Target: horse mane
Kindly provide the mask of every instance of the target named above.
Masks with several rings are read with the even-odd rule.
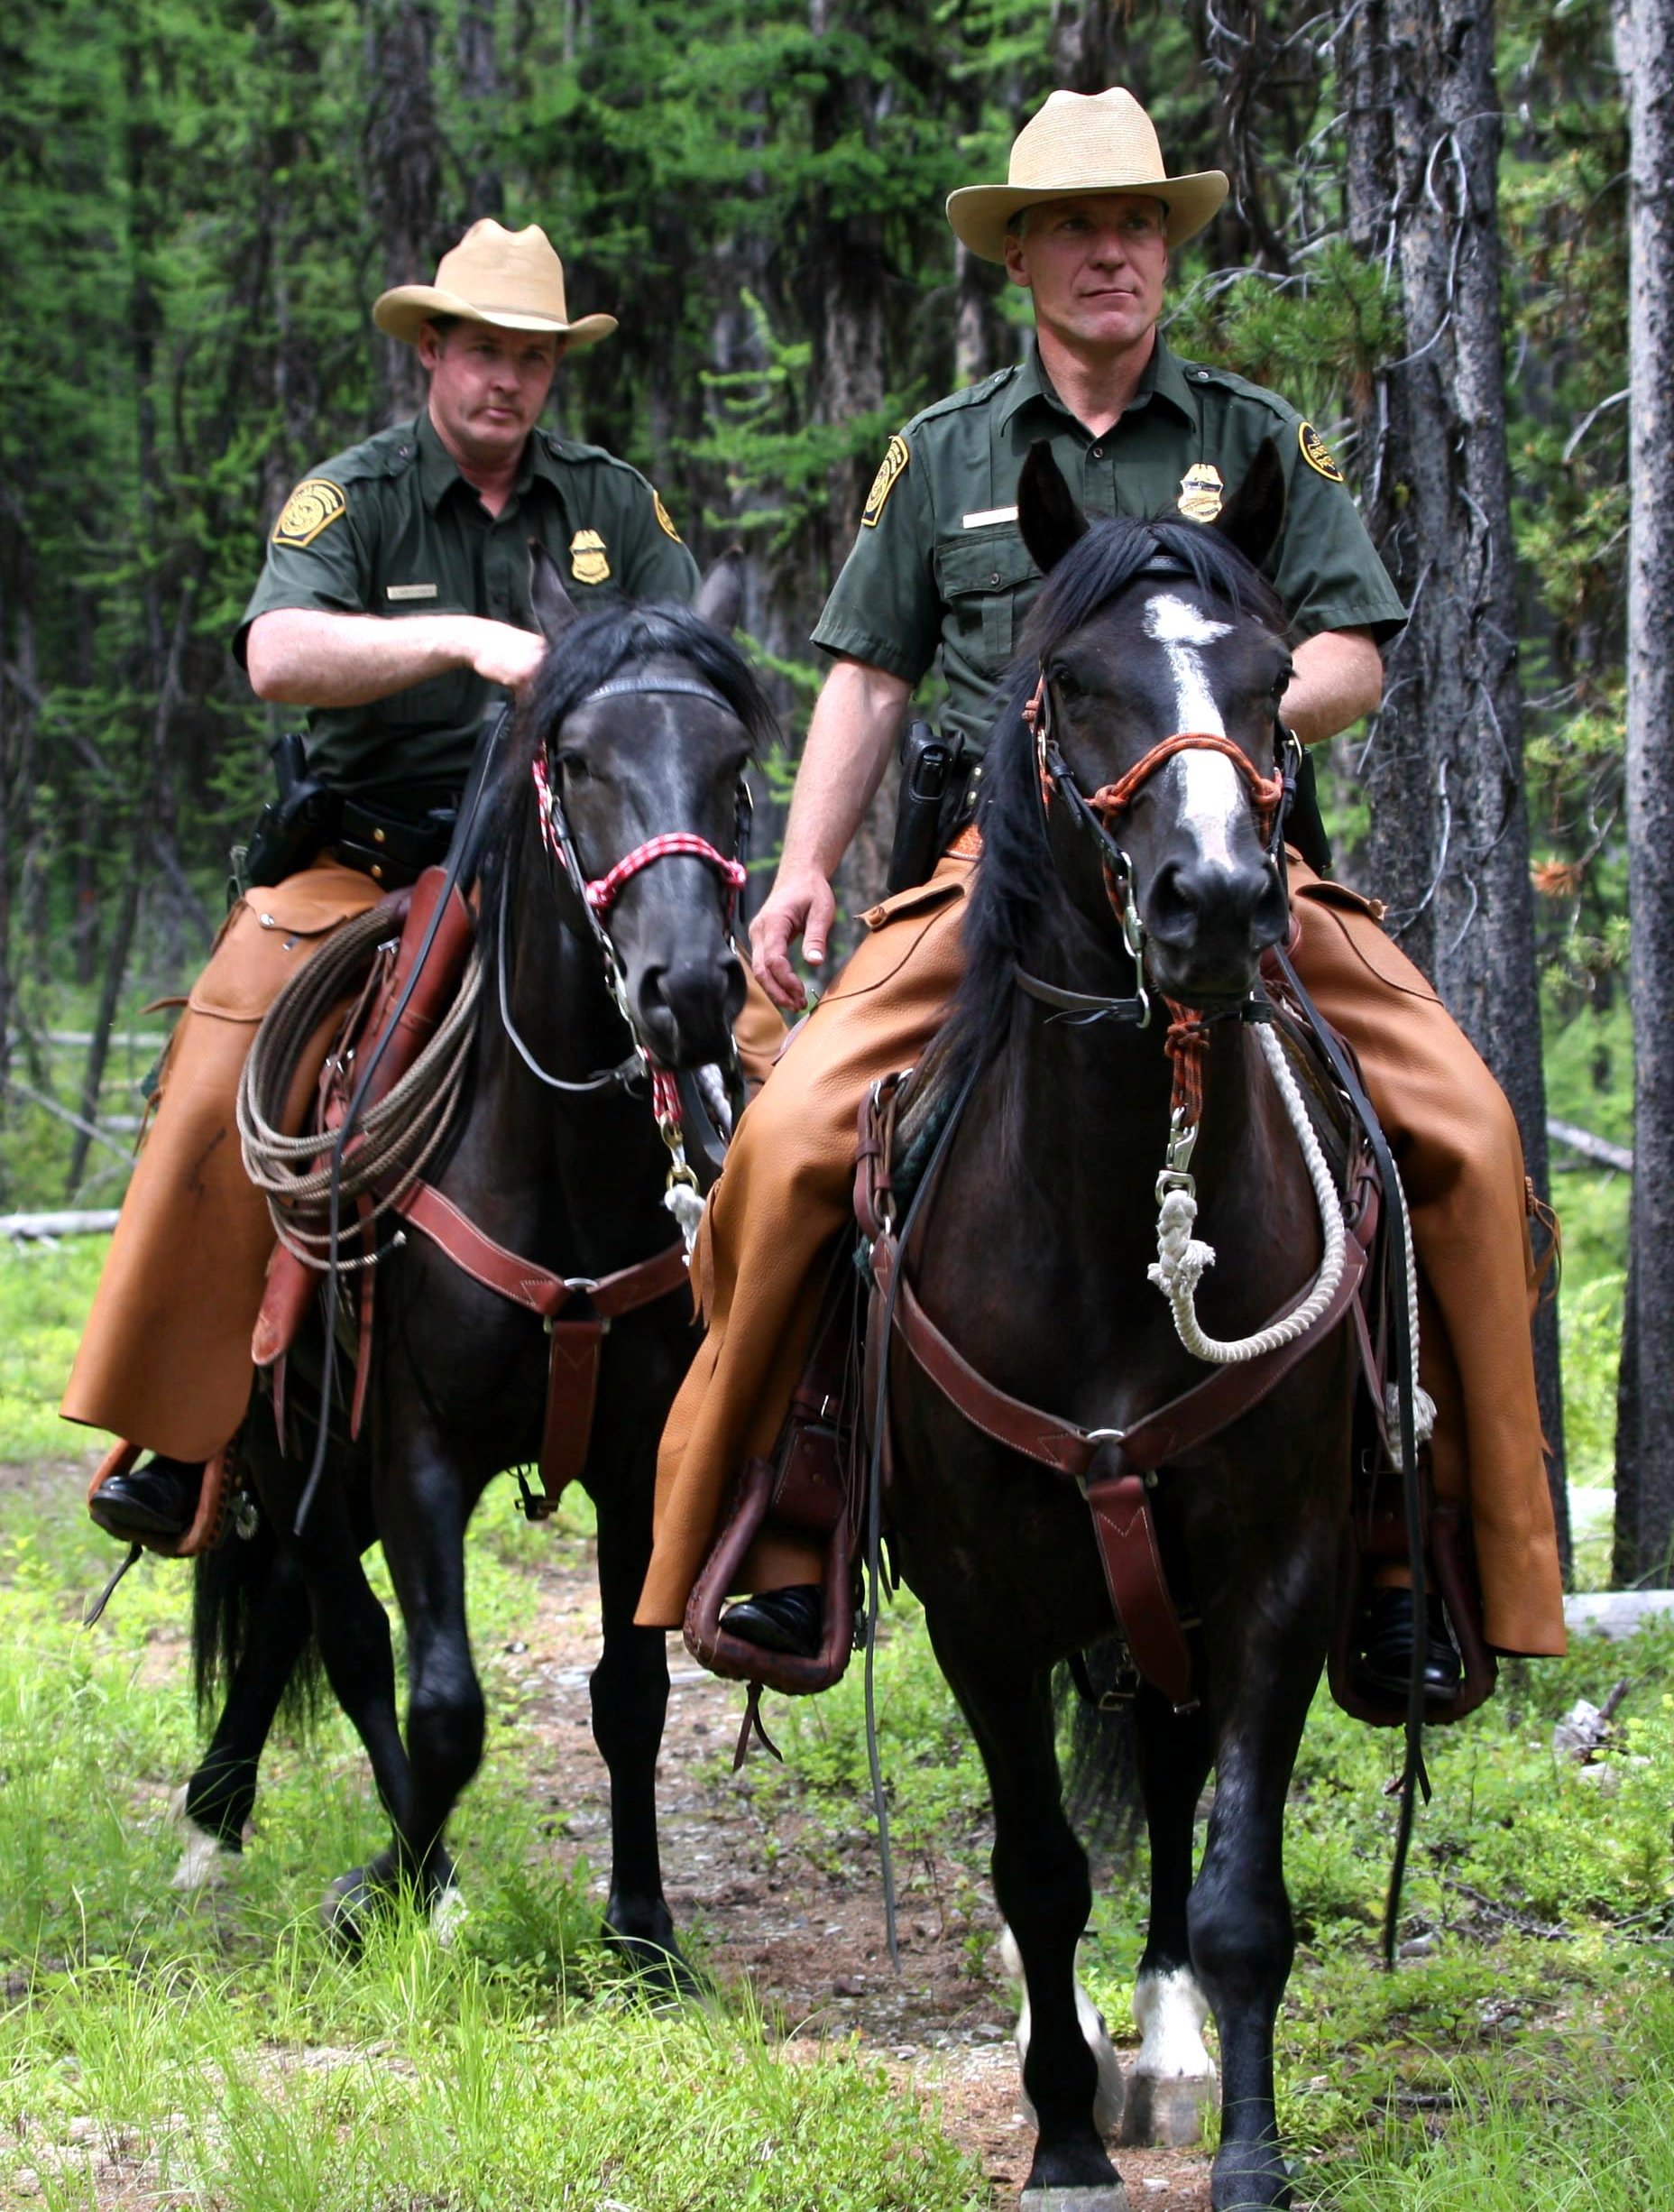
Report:
[[[673,602],[600,612],[581,617],[563,634],[530,683],[517,710],[507,752],[491,790],[485,791],[480,842],[483,916],[496,914],[500,889],[513,863],[517,829],[532,795],[532,767],[537,753],[550,734],[585,698],[623,670],[656,657],[674,657],[686,663],[695,677],[714,689],[746,730],[754,757],[770,743],[777,732],[773,712],[750,663],[734,641],[688,608]]]
[[[1182,520],[1114,518],[1094,521],[1053,567],[1026,622],[1020,650],[1005,680],[1003,704],[985,754],[984,798],[978,815],[984,847],[961,929],[966,968],[946,1019],[926,1055],[921,1098],[951,1093],[998,1056],[1009,1034],[1016,991],[1015,967],[1053,867],[1039,797],[1035,743],[1023,714],[1044,665],[1108,602],[1141,578],[1184,577],[1227,604],[1237,619],[1255,619],[1282,636],[1290,626],[1281,600],[1253,564],[1220,531]],[[1008,1104],[1001,1124],[1007,1150],[1016,1118]]]

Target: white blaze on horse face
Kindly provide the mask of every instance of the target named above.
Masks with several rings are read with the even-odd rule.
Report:
[[[1163,645],[1175,685],[1175,731],[1225,736],[1225,727],[1207,677],[1201,650],[1231,632],[1232,625],[1209,619],[1181,597],[1163,593],[1147,603],[1145,618],[1145,633]],[[1243,806],[1243,791],[1236,769],[1224,755],[1206,751],[1181,753],[1168,765],[1181,783],[1182,824],[1193,836],[1206,862],[1231,867],[1230,831]]]

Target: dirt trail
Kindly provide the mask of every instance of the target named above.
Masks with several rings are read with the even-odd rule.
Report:
[[[672,1695],[658,1785],[667,1895],[682,1929],[700,1923],[709,1966],[726,1984],[748,1983],[762,2012],[812,2056],[822,2041],[853,2037],[900,2082],[933,2097],[950,2137],[980,2159],[1003,2212],[1016,2205],[1033,2142],[1016,2110],[1015,2003],[983,1940],[994,1929],[987,1887],[972,1897],[968,1872],[950,1860],[930,1868],[930,1910],[916,1893],[902,1903],[902,1974],[888,1966],[875,1850],[859,1826],[833,1849],[828,1829],[814,1830],[792,1808],[759,1811],[748,1766],[740,1783],[724,1778],[739,1725],[743,1692],[698,1670],[671,1638]],[[526,1703],[543,1756],[530,1781],[544,1811],[563,1812],[562,1859],[584,1851],[601,1874],[608,1859],[608,1779],[592,1740],[585,1683],[600,1646],[597,1606],[587,1546],[565,1543],[536,1573],[539,1597],[520,1648],[501,1655]],[[1207,2212],[1208,2161],[1190,2153],[1122,2151],[1118,2160],[1136,2212]]]

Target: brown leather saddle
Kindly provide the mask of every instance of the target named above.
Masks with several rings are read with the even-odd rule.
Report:
[[[1329,1664],[1332,1696],[1348,1713],[1377,1726],[1403,1725],[1406,1708],[1356,1679],[1354,1636],[1372,1571],[1408,1559],[1405,1508],[1387,1411],[1392,1337],[1380,1245],[1388,1222],[1369,1147],[1356,1139],[1329,1061],[1274,972],[1268,976],[1294,1073],[1340,1181],[1347,1230],[1347,1264],[1336,1295],[1308,1332],[1252,1361],[1221,1368],[1117,1435],[1086,1429],[1001,1391],[980,1374],[924,1313],[903,1265],[897,1222],[897,1125],[908,1078],[895,1075],[870,1092],[860,1107],[855,1206],[873,1285],[864,1318],[864,1370],[855,1354],[863,1319],[841,1294],[828,1300],[813,1354],[771,1454],[746,1464],[723,1506],[720,1535],[689,1599],[684,1627],[688,1649],[712,1672],[790,1694],[816,1692],[842,1677],[853,1643],[855,1562],[863,1507],[862,1423],[855,1409],[877,1404],[878,1369],[890,1328],[929,1379],[974,1426],[1081,1489],[1116,1618],[1136,1673],[1184,1710],[1194,1703],[1191,1619],[1169,1587],[1152,1501],[1170,1466],[1254,1408],[1335,1328],[1352,1328],[1360,1373],[1351,1524],[1345,1543],[1338,1618]],[[751,1544],[766,1525],[794,1527],[824,1546],[826,1638],[817,1659],[772,1654],[726,1632],[720,1616]],[[1443,1596],[1463,1662],[1463,1681],[1452,1700],[1426,1710],[1432,1722],[1461,1719],[1493,1692],[1496,1664],[1485,1642],[1468,1528],[1458,1507],[1432,1499],[1426,1468],[1421,1469],[1428,1585]],[[888,1434],[878,1442],[887,1470]]]
[[[566,1278],[497,1244],[436,1186],[418,1177],[394,1196],[394,1210],[479,1285],[544,1318],[550,1341],[547,1402],[536,1486],[520,1477],[523,1509],[529,1519],[547,1518],[585,1463],[590,1442],[602,1341],[613,1319],[689,1287],[685,1250],[679,1240],[652,1258],[600,1278]],[[394,1025],[363,1095],[363,1108],[375,1105],[410,1070],[454,1001],[471,952],[475,923],[466,903],[438,866],[380,904],[390,923],[320,1069],[310,1127],[320,1135],[323,1165],[359,1084],[354,1072]],[[275,1422],[283,1436],[287,1363],[323,1277],[282,1242],[275,1247],[253,1341],[253,1359],[272,1373]],[[360,1434],[371,1369],[376,1266],[358,1269],[350,1434]],[[375,1251],[368,1197],[344,1235],[345,1249],[365,1258]]]

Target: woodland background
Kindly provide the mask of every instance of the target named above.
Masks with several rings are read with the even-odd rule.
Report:
[[[1643,996],[1634,1283],[1623,1293],[1634,1044],[1626,982],[1655,955],[1651,897],[1630,931],[1629,520],[1668,471],[1641,441],[1653,372],[1629,376],[1630,233],[1653,202],[1655,97],[1669,68],[1665,0],[1503,2],[1147,0],[922,5],[854,0],[42,0],[0,14],[0,1209],[115,1203],[153,1020],[138,1010],[189,979],[222,913],[225,853],[265,797],[268,723],[227,652],[274,513],[310,465],[420,403],[415,357],[373,331],[367,309],[384,286],[423,278],[473,217],[546,224],[564,253],[572,310],[619,313],[619,337],[560,371],[554,419],[643,467],[702,559],[740,542],[750,554],[746,624],[777,688],[786,747],[768,769],[768,847],[821,670],[805,641],[887,437],[915,407],[1016,356],[1027,328],[1023,297],[955,245],[940,212],[949,189],[1004,176],[1009,139],[1050,88],[1128,85],[1152,111],[1173,167],[1225,167],[1235,192],[1216,225],[1176,259],[1170,340],[1282,390],[1314,419],[1341,460],[1416,619],[1391,662],[1386,711],[1321,762],[1341,874],[1378,895],[1513,1096],[1537,1184],[1555,1166],[1575,1264],[1564,1303],[1566,1423],[1552,1317],[1541,1340],[1547,1427],[1591,1483],[1611,1481],[1618,1346],[1625,1346],[1615,1577],[1665,1581],[1674,1498],[1674,1392],[1664,1390],[1660,1278],[1674,1264],[1645,1150],[1674,1023]],[[863,905],[882,862],[879,813],[841,887]],[[1655,795],[1656,733],[1642,714],[1643,788]],[[1587,1138],[1547,1146],[1552,1115]],[[1662,681],[1653,638],[1635,681]],[[1654,859],[1655,803],[1635,833]]]

